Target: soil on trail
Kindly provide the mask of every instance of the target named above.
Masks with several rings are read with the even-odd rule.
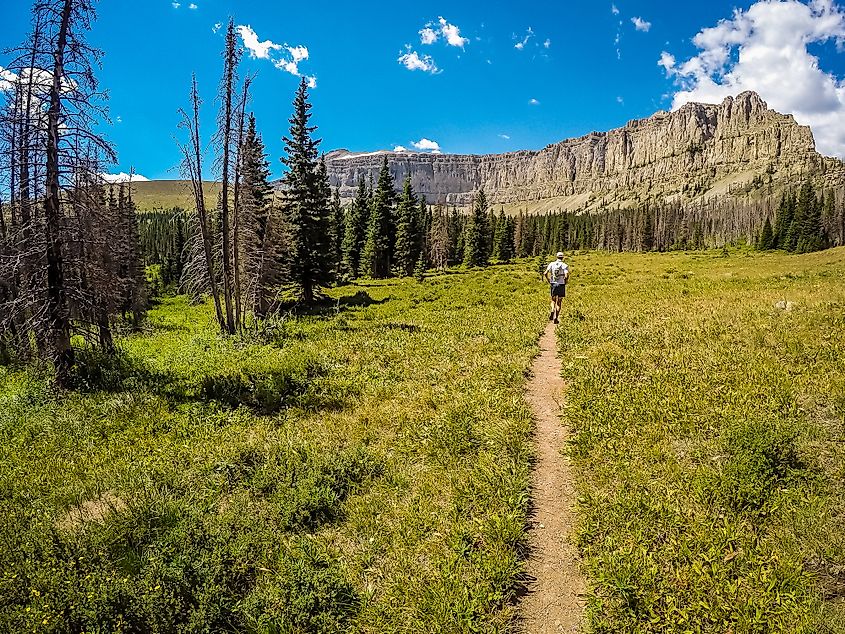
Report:
[[[526,387],[526,398],[536,418],[536,460],[532,476],[532,494],[533,512],[529,534],[530,555],[527,564],[529,579],[528,591],[522,603],[523,630],[528,634],[568,633],[581,631],[585,583],[580,571],[577,550],[571,540],[575,519],[574,511],[575,491],[572,470],[568,459],[561,452],[568,438],[568,432],[559,419],[564,384],[561,375],[561,365],[556,353],[554,326],[550,323],[539,340],[540,352],[532,364],[533,375]]]

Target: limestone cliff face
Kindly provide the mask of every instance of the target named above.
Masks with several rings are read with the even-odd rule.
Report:
[[[591,208],[610,204],[624,206],[657,199],[691,199],[725,194],[761,175],[774,181],[792,181],[811,170],[842,171],[842,162],[817,154],[809,127],[797,125],[792,116],[772,111],[756,93],[745,92],[718,105],[688,104],[671,113],[659,112],[648,118],[630,121],[626,126],[607,132],[597,132],[556,143],[538,151],[522,151],[496,155],[462,155],[380,152],[356,155],[341,149],[326,155],[331,184],[340,187],[343,197],[351,197],[360,177],[375,179],[385,155],[398,184],[410,173],[415,190],[426,195],[428,201],[468,205],[474,192],[482,187],[492,203],[535,208]]]

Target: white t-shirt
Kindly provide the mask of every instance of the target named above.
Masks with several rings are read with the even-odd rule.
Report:
[[[562,284],[566,282],[566,278],[568,274],[568,265],[560,260],[555,260],[547,266],[546,270],[552,283],[557,284]]]

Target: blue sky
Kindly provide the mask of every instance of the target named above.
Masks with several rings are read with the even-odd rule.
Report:
[[[251,105],[268,148],[274,174],[281,173],[282,142],[298,77],[289,71],[315,78],[314,116],[325,151],[341,147],[364,152],[432,140],[443,152],[480,153],[539,148],[564,138],[624,125],[627,121],[695,99],[718,101],[726,95],[757,87],[770,106],[796,113],[798,120],[813,125],[824,153],[845,155],[845,94],[840,79],[845,71],[840,47],[845,37],[845,15],[832,0],[730,3],[716,0],[682,6],[665,2],[631,1],[530,2],[360,3],[226,1],[101,0],[91,42],[106,51],[100,81],[109,92],[113,124],[106,129],[121,159],[112,172],[134,170],[150,178],[176,178],[178,108],[186,105],[191,71],[196,71],[204,101],[204,133],[210,136],[216,108],[214,100],[222,62],[223,31],[214,29],[232,16],[253,49],[245,51],[241,72],[257,72]],[[5,0],[0,8],[0,47],[18,43],[27,33],[30,2]]]

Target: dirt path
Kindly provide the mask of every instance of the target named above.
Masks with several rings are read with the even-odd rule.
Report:
[[[526,387],[526,399],[532,409],[537,422],[535,440],[537,445],[536,462],[532,476],[532,498],[534,511],[529,534],[530,553],[527,569],[531,582],[522,604],[523,629],[528,634],[568,633],[581,631],[581,622],[585,584],[580,571],[577,550],[570,540],[574,525],[575,488],[569,460],[560,453],[568,437],[568,431],[561,423],[559,417],[563,386],[560,361],[557,356],[554,326],[550,323],[540,338],[540,353],[532,365],[533,376]]]

